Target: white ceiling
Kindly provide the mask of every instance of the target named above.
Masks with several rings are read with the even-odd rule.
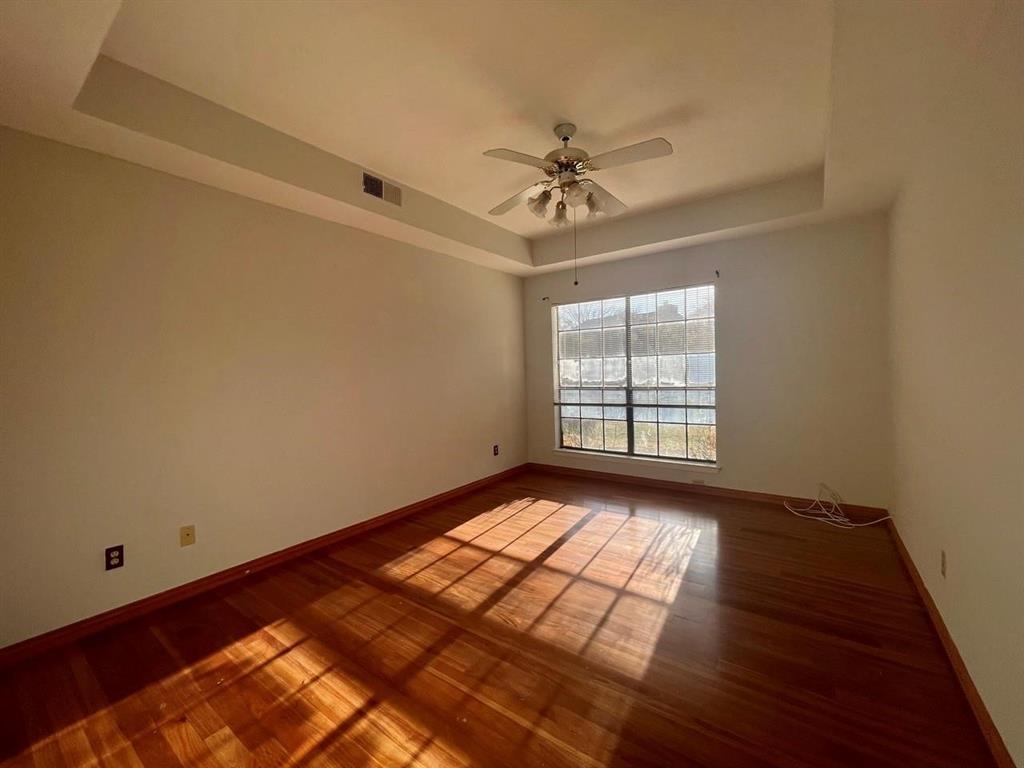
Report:
[[[521,209],[495,221],[485,211],[536,179],[531,169],[481,156],[485,149],[501,145],[540,156],[557,144],[550,127],[566,119],[579,124],[578,144],[595,153],[662,134],[674,144],[675,156],[602,172],[597,178],[633,210],[580,232],[586,259],[617,258],[773,226],[888,206],[899,188],[919,127],[943,114],[920,98],[924,85],[948,76],[952,50],[970,54],[993,15],[994,0],[947,0],[943,3],[867,0],[695,0],[687,2],[436,0],[313,2],[6,0],[0,3],[0,123],[279,205],[518,274],[561,268],[571,252],[549,229]],[[403,185],[408,204],[399,209],[360,193],[358,175],[363,166]]]
[[[580,126],[575,143],[595,153],[662,134],[676,147],[672,157],[602,172],[598,180],[635,210],[745,186],[821,165],[825,150],[832,27],[832,6],[827,0],[650,2],[508,1],[288,3],[181,0],[172,3],[125,1],[102,48],[105,54],[325,150],[365,166],[482,217],[498,202],[543,177],[538,171],[481,156],[488,147],[508,147],[540,156],[559,145],[551,128],[566,119]],[[551,228],[520,207],[494,222],[526,237],[547,234]]]

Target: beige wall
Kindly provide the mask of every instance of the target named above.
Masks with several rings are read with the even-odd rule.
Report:
[[[525,294],[529,455],[531,461],[683,481],[704,480],[708,485],[812,497],[820,480],[831,484],[850,502],[888,507],[891,500],[891,452],[888,377],[887,222],[884,215],[878,214],[586,267],[580,271],[580,286],[573,288],[571,271],[527,278]],[[714,281],[717,299],[718,452],[721,469],[717,474],[695,471],[677,463],[572,454],[554,450],[556,439],[553,414],[551,304],[621,295]]]
[[[3,365],[0,393],[3,439],[0,491],[4,534],[0,539],[0,646],[10,643],[379,514],[525,461],[521,279],[348,228],[296,214],[79,149],[0,128],[0,319]],[[126,567],[104,573],[103,548],[125,543]],[[179,549],[177,528],[196,524],[198,544]]]
[[[892,217],[892,357],[896,452],[896,512],[898,528],[966,663],[972,677],[1019,766],[1024,764],[1024,340],[1024,65],[1021,34],[1024,20],[1021,3],[996,3],[984,36],[971,46],[949,45],[943,60],[945,70],[929,80],[930,88],[918,94],[921,112],[916,155]],[[947,552],[947,577],[940,575],[940,550]]]

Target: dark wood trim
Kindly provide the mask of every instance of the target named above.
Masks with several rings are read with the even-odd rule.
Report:
[[[805,505],[813,500],[800,497],[787,496],[707,485],[684,481],[654,479],[633,475],[614,473],[537,463],[528,463],[527,467],[533,470],[574,477],[591,479],[672,490],[681,492],[759,502],[763,502],[781,505],[786,500]],[[882,508],[844,503],[842,507],[851,519],[857,521],[865,521],[879,518],[888,514],[887,510]]]
[[[257,572],[340,542],[354,536],[417,513],[523,472],[528,465],[522,464],[327,534],[257,558],[187,583],[10,645],[0,649],[0,668],[26,659],[169,605],[186,599]]]
[[[988,711],[944,622],[939,611],[909,553],[894,523],[891,519],[888,523],[889,531],[905,569],[919,595],[934,628],[940,640],[954,673],[957,678],[996,763],[999,768],[1016,768],[1012,758]]]

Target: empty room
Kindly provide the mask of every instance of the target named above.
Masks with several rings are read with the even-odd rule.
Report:
[[[1024,768],[1024,0],[0,0],[0,766],[626,768]]]

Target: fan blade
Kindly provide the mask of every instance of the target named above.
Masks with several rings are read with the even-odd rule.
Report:
[[[597,200],[602,212],[610,216],[621,214],[627,210],[627,206],[617,198],[600,185],[589,178],[583,181],[591,193]]]
[[[665,138],[656,138],[591,157],[589,163],[590,170],[599,170],[669,155],[673,152],[672,146]]]
[[[501,203],[490,210],[489,214],[494,216],[501,215],[512,209],[517,205],[525,202],[531,197],[547,188],[548,184],[545,182],[539,182],[530,186]]]
[[[487,150],[483,154],[487,156],[527,165],[541,169],[548,170],[552,168],[553,164],[540,158],[503,148]]]

